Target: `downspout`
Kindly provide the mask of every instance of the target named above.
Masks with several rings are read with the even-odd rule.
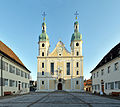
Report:
[[[3,96],[3,69],[2,71],[3,67],[3,60],[2,62],[3,57],[2,55],[1,60],[1,96]]]

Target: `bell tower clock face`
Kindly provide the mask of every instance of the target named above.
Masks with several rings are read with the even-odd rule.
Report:
[[[63,49],[63,47],[59,46],[61,47],[57,47],[57,51],[58,53],[62,53]]]

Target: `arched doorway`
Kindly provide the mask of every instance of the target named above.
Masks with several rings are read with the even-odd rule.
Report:
[[[58,90],[62,90],[62,83],[58,83]]]

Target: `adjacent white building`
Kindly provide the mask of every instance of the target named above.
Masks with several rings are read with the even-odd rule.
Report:
[[[12,50],[8,47],[1,41],[0,42],[0,96],[2,96],[10,94],[19,94],[28,93],[29,91],[29,82],[30,72],[21,61]]]
[[[108,52],[95,68],[91,71],[92,75],[92,92],[95,93],[95,92],[98,93],[102,91],[103,93],[107,94],[111,94],[113,92],[120,92],[120,43],[118,44]]]

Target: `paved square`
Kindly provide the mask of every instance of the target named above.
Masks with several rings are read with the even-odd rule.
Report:
[[[1,99],[0,102],[0,107],[120,107],[120,100],[111,99],[99,96],[87,94],[88,93],[73,93],[65,92],[61,92],[57,91],[59,92],[45,93],[33,93],[26,95],[19,96],[5,99]]]

